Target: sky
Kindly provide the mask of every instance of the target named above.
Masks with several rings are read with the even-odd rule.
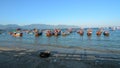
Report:
[[[22,25],[37,24],[41,24],[58,25],[74,25],[86,27],[86,26],[88,27],[101,26],[99,27],[108,26],[120,26],[120,0],[0,0],[0,24],[6,25],[7,24],[15,24]]]

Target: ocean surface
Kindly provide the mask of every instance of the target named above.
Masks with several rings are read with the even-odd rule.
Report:
[[[32,34],[23,33],[23,37],[13,37],[10,35],[9,35],[7,31],[1,34],[0,35],[0,46],[4,43],[9,43],[11,45],[15,45],[16,43],[23,44],[33,44],[28,47],[32,47],[30,46],[34,47],[35,45],[35,47],[43,45],[55,46],[58,47],[56,46],[67,47],[79,47],[86,48],[99,49],[103,49],[116,50],[120,50],[120,30],[116,30],[112,31],[109,30],[110,36],[107,37],[102,34],[100,37],[96,36],[96,33],[97,29],[93,29],[93,32],[91,37],[88,37],[86,33],[86,29],[83,36],[81,36],[78,34],[76,33],[78,32],[74,32],[67,36],[57,36],[59,37],[54,36],[50,37],[46,37],[45,33],[43,33],[43,35],[39,37],[34,37],[34,35]]]

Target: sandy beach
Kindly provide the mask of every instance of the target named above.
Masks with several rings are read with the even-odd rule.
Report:
[[[103,54],[102,55],[92,54],[88,54],[82,53],[84,54],[80,53],[82,54],[77,53],[77,52],[73,54],[72,52],[69,52],[70,51],[69,48],[67,53],[59,50],[59,47],[58,49],[59,51],[52,50],[52,51],[49,50],[51,54],[52,55],[48,58],[41,58],[39,55],[41,51],[47,51],[44,49],[36,50],[32,49],[18,48],[17,47],[15,48],[11,47],[13,48],[3,47],[1,45],[0,50],[0,68],[119,68],[120,66],[120,58],[119,54],[116,58],[116,56],[112,56]]]

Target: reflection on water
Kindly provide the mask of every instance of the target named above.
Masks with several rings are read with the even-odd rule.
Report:
[[[91,37],[93,36],[88,36],[88,40],[91,40]]]
[[[100,41],[101,39],[101,37],[99,36],[97,36],[97,40]]]
[[[38,45],[38,44],[39,40],[38,42],[39,38],[37,37],[35,37],[34,44],[34,45]]]

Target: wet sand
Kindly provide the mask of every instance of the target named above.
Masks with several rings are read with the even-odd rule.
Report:
[[[13,48],[3,47],[1,45],[0,50],[0,68],[119,68],[120,66],[120,58],[119,54],[116,58],[116,56],[105,55],[105,54],[100,55],[94,54],[85,54],[87,53],[81,54],[83,53],[79,54],[77,52],[73,54],[73,52],[69,52],[71,50],[68,50],[68,52],[59,51],[61,50],[59,48],[57,51],[53,50],[52,51],[48,50],[51,52],[51,56],[48,58],[43,58],[39,57],[40,52],[45,50],[43,49],[37,50],[31,49],[17,48],[17,47],[15,48],[11,47]]]

